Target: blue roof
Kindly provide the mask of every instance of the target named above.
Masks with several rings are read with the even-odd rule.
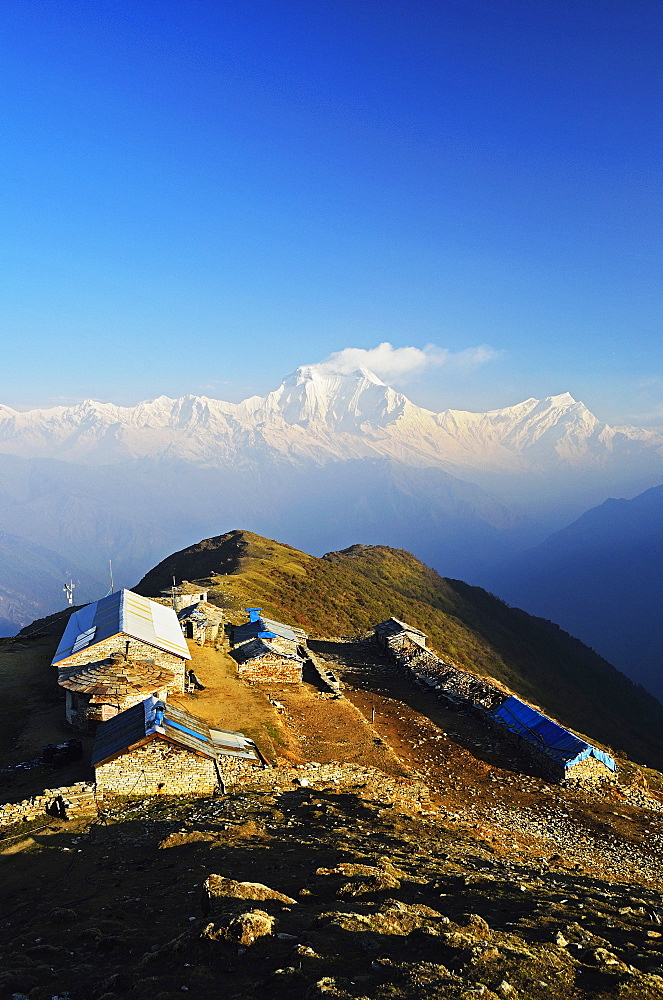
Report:
[[[615,761],[609,754],[594,747],[513,695],[507,699],[498,707],[489,711],[490,716],[527,741],[535,745],[549,757],[568,769],[589,756],[594,756],[614,772],[616,769]]]
[[[297,644],[306,641],[306,636],[303,630],[263,617],[257,617],[250,621],[234,627],[233,638],[234,644],[238,645],[256,638],[278,637]]]

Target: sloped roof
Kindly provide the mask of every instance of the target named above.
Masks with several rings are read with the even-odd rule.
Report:
[[[300,663],[305,661],[296,653],[291,644],[276,640],[267,642],[262,639],[256,638],[235,647],[231,651],[231,655],[239,664],[268,655],[276,655]]]
[[[91,649],[98,643],[115,635],[124,635],[147,643],[158,649],[172,653],[184,659],[191,659],[179,622],[173,609],[127,590],[120,590],[82,608],[71,615],[52,661],[53,666],[59,664],[75,653],[85,649]]]
[[[306,643],[307,635],[303,629],[287,625],[274,620],[260,617],[255,621],[250,621],[234,627],[233,634],[233,643],[238,645],[259,637],[261,632],[269,632],[296,645],[302,643]]]
[[[492,717],[510,730],[536,746],[549,757],[568,769],[590,755],[595,757],[612,771],[616,770],[615,760],[608,754],[591,745],[516,697],[512,696],[504,701],[501,705],[489,712]]]
[[[130,695],[145,694],[174,685],[175,677],[173,672],[162,666],[148,661],[106,659],[82,664],[66,664],[59,669],[58,685],[74,692],[90,695],[92,703],[106,702],[110,700],[120,700]]]
[[[377,633],[384,636],[394,635],[402,632],[406,632],[416,636],[420,636],[426,638],[426,633],[394,617],[391,617],[385,621],[375,625],[374,630]]]
[[[224,612],[216,606],[206,601],[202,601],[186,607],[177,612],[178,621],[183,622],[192,619],[198,622],[208,624],[221,624],[225,622],[226,616]]]
[[[227,756],[249,760],[259,763],[261,758],[255,744],[241,733],[210,728],[205,721],[177,706],[161,703],[151,697],[110,719],[99,724],[92,752],[92,766],[97,767],[154,739],[161,739],[200,755],[217,760],[221,757]],[[164,708],[163,715],[159,724],[155,708],[160,705]]]

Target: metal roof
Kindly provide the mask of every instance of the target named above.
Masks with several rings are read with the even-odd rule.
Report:
[[[240,758],[260,762],[261,758],[255,744],[241,733],[210,728],[205,721],[179,707],[158,701],[152,696],[110,719],[98,725],[92,755],[92,766],[96,767],[154,739],[162,739],[196,753],[216,760],[225,756]],[[160,705],[165,706],[161,723],[157,724],[156,708]]]
[[[274,655],[301,663],[304,662],[290,643],[275,641],[265,641],[261,638],[256,638],[235,647],[231,651],[232,657],[239,663],[243,663],[249,660],[259,658],[266,655]]]
[[[161,650],[172,653],[184,659],[191,659],[179,622],[173,609],[127,590],[120,590],[75,612],[70,617],[51,664],[58,665],[82,649],[91,649],[100,642],[116,635],[123,635],[149,644]]]
[[[508,698],[498,707],[489,712],[490,716],[527,741],[535,745],[549,757],[568,769],[590,755],[596,757],[612,771],[616,770],[615,760],[608,754],[591,745],[519,699],[514,696]]]
[[[234,627],[233,634],[233,643],[237,645],[259,637],[260,633],[266,632],[271,633],[296,645],[307,641],[307,635],[302,629],[259,616],[255,621],[250,621]]]
[[[144,702],[140,702],[109,720],[100,723],[97,728],[92,752],[91,763],[93,767],[105,762],[145,740],[146,728]]]

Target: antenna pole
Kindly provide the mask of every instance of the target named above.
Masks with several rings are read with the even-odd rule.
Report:
[[[73,592],[76,585],[74,584],[72,579],[70,577],[70,581],[63,586],[63,589],[66,594],[67,598],[67,602],[69,606],[73,606]]]
[[[112,594],[114,591],[113,570],[112,569],[112,559],[109,559],[110,584],[110,593]]]

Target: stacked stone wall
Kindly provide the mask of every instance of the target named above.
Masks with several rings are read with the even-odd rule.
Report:
[[[241,678],[247,681],[258,683],[302,683],[302,663],[291,659],[287,659],[276,655],[264,655],[239,664],[238,673]]]
[[[141,747],[123,754],[111,761],[96,768],[97,788],[101,794],[109,793],[121,795],[211,795],[219,785],[217,771],[213,760],[199,755],[161,739],[155,739]],[[257,762],[221,756],[218,763],[219,771],[224,784],[232,784],[244,775],[255,771]]]
[[[389,637],[386,647],[397,662],[411,671],[418,679],[441,692],[449,692],[475,705],[479,705],[486,709],[494,708],[503,701],[506,695],[499,687],[473,674],[455,667],[421,646],[405,635]]]
[[[334,762],[322,764],[312,763],[295,766],[282,766],[267,768],[250,776],[250,786],[264,787],[278,791],[284,790],[289,791],[298,786],[315,788],[318,784],[328,789],[330,784],[356,791],[360,796],[377,797],[393,806],[401,806],[419,812],[427,812],[431,807],[430,789],[424,782],[411,778],[394,777],[374,768],[354,764]]]
[[[122,795],[154,795],[158,794],[175,795],[183,794],[196,795],[210,795],[218,784],[214,761],[173,745],[164,740],[154,739],[144,746],[123,754],[111,761],[96,768],[97,787],[103,793],[109,792]]]
[[[84,782],[80,782],[71,786],[66,786],[50,789],[45,789],[43,793],[21,801],[17,803],[8,803],[0,805],[0,827],[22,822],[29,822],[44,817],[57,814],[57,807],[60,800],[68,803],[67,812],[74,815],[92,811],[96,813],[95,786]]]

